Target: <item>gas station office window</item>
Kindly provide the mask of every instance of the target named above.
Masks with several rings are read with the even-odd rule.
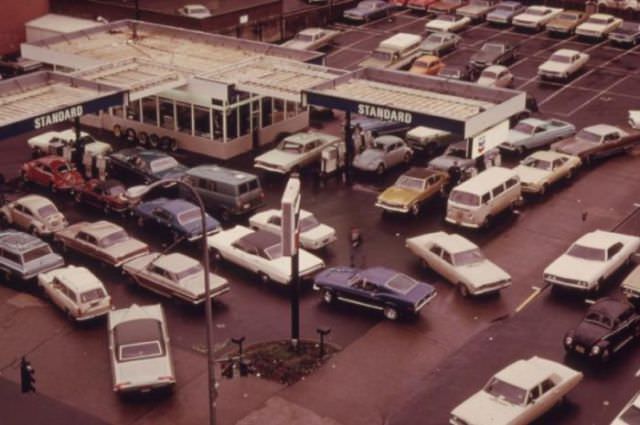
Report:
[[[158,126],[157,118],[156,97],[146,97],[141,100],[142,104],[142,107],[143,123]]]
[[[210,114],[210,110],[198,106],[194,106],[194,126],[195,124],[194,132],[195,136],[203,137],[207,138],[211,138]]]
[[[136,100],[129,103],[126,108],[127,119],[136,121],[140,121],[140,100]]]
[[[164,98],[159,98],[160,123],[160,127],[171,130],[175,129],[174,104],[173,100]]]
[[[184,133],[190,134],[192,133],[191,124],[191,105],[184,103],[176,102],[177,130]]]

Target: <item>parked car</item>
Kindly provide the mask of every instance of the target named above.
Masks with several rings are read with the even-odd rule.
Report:
[[[489,23],[498,24],[510,24],[514,16],[515,16],[523,12],[527,7],[520,2],[516,1],[501,1],[494,10],[487,14],[486,19]]]
[[[359,127],[366,140],[366,144],[372,142],[374,138],[384,135],[394,135],[403,138],[405,137],[406,133],[411,127],[407,124],[399,122],[380,120],[373,118],[359,116],[359,117],[352,118],[350,124],[352,132],[355,138],[355,129]]]
[[[578,354],[605,362],[609,361],[612,356],[629,343],[637,339],[640,335],[640,316],[636,312],[634,306],[628,302],[611,298],[601,298],[590,306],[584,318],[575,328],[568,331],[564,338],[564,347],[568,354]]]
[[[441,69],[445,66],[441,59],[439,57],[430,55],[424,55],[416,58],[412,64],[409,70],[410,73],[421,75],[437,75]]]
[[[299,221],[298,225],[299,231],[299,239],[300,245],[305,249],[312,250],[316,250],[324,248],[337,240],[335,228],[319,222],[315,215],[307,210],[301,209],[299,213]],[[256,230],[261,230],[269,232],[277,236],[282,235],[282,213],[280,209],[269,209],[260,212],[252,216],[249,220],[250,227]]]
[[[640,42],[640,23],[634,22],[623,22],[620,26],[609,33],[608,36],[609,39],[612,43],[621,45],[634,46]]]
[[[470,0],[469,4],[460,8],[456,12],[457,14],[468,17],[474,21],[481,21],[485,19],[487,14],[494,10],[498,4],[498,0]]]
[[[634,255],[640,246],[640,238],[626,234],[597,230],[585,234],[572,244],[569,249],[549,265],[544,271],[543,277],[545,281],[550,284],[582,291],[589,291],[598,292],[604,283],[606,279],[626,264],[630,264]]]
[[[83,160],[78,155],[78,148],[83,152],[88,152],[91,157],[102,156],[106,156],[112,152],[112,148],[110,144],[100,141],[95,140],[92,136],[82,130],[77,141],[75,129],[69,128],[62,131],[49,131],[30,138],[27,142],[32,151],[32,156],[36,158],[41,156],[54,155],[62,156],[64,147],[70,146],[71,150],[72,159],[79,161]]]
[[[466,65],[461,66],[457,65],[445,65],[438,74],[439,77],[444,78],[453,79],[463,81],[471,81],[475,80],[477,75],[477,71],[473,67]]]
[[[622,283],[621,286],[622,291],[628,300],[632,301],[636,306],[640,298],[640,266],[636,266],[625,278]]]
[[[511,276],[501,268],[485,257],[477,245],[457,234],[450,234],[441,231],[424,234],[406,239],[406,247],[414,254],[419,257],[424,266],[433,270],[442,276],[451,283],[458,286],[458,290],[465,297],[471,295],[475,296],[497,292],[511,285]]]
[[[102,282],[87,268],[70,265],[47,272],[38,274],[38,284],[43,290],[46,296],[56,305],[71,319],[79,322],[89,320],[106,315],[112,309],[112,300]]]
[[[53,252],[48,244],[37,237],[26,233],[10,230],[0,231],[0,275],[5,283],[14,282],[17,280],[26,281],[35,278],[39,273],[43,273],[64,266],[64,259],[58,254]]]
[[[518,166],[514,168],[520,179],[523,193],[534,193],[540,195],[544,195],[549,187],[553,184],[562,179],[570,179],[581,165],[581,161],[579,157],[564,154],[547,150],[549,151],[538,151],[531,154],[520,162]]]
[[[614,126],[606,124],[598,124],[592,126],[586,127],[578,132],[574,137],[565,139],[555,143],[551,146],[553,150],[563,153],[579,156],[583,162],[589,163],[598,158],[602,158],[613,155],[626,152],[632,149],[634,145],[640,142],[640,132],[629,133]]]
[[[153,222],[160,230],[164,230],[169,232],[173,241],[184,240],[192,242],[202,239],[202,220],[200,208],[196,205],[183,199],[171,199],[160,197],[149,201],[143,202],[132,209],[132,215],[136,218],[138,226],[143,227]],[[208,237],[222,230],[220,223],[206,213],[205,218],[206,223],[205,232]]]
[[[129,210],[131,203],[125,195],[126,188],[120,181],[113,179],[102,180],[96,179],[90,179],[80,186],[76,187],[74,197],[77,203],[84,203],[103,210],[106,215],[112,212],[123,213]]]
[[[177,9],[177,13],[183,16],[198,19],[203,19],[211,17],[212,15],[211,11],[208,8],[201,4],[188,4]]]
[[[97,259],[102,262],[118,267],[125,263],[148,253],[149,249],[147,244],[129,236],[123,228],[111,222],[103,220],[91,223],[86,221],[73,224],[55,234],[54,238],[61,246],[64,252],[71,250]]]
[[[394,7],[394,5],[383,0],[365,0],[360,2],[359,2],[355,8],[345,10],[343,13],[344,18],[351,21],[362,22],[368,22],[372,20],[382,18],[390,15]]]
[[[458,32],[468,27],[471,23],[471,18],[455,14],[441,14],[430,20],[425,23],[425,30],[429,32]]]
[[[415,315],[438,294],[431,284],[418,281],[406,275],[391,269],[383,267],[373,267],[365,269],[361,269],[346,267],[334,267],[325,270],[316,275],[313,286],[315,290],[322,291],[324,303],[331,304],[335,301],[340,301],[382,311],[385,317],[390,320],[397,320],[401,314]]]
[[[568,393],[582,380],[583,374],[562,364],[539,357],[534,356],[527,360],[518,360],[496,373],[481,390],[459,405],[451,412],[450,425],[478,425],[482,424],[503,425],[527,425],[544,414],[565,398]]]
[[[589,54],[574,50],[568,49],[559,49],[551,55],[549,59],[543,63],[538,68],[538,74],[540,78],[567,80],[580,71],[586,64],[590,58]]]
[[[181,253],[163,254],[153,252],[123,264],[123,273],[129,277],[133,283],[164,296],[181,300],[194,305],[203,304],[207,298],[213,299],[229,291],[231,286],[226,279],[213,273],[209,273],[210,287],[209,297],[206,296],[204,277],[205,279],[204,269],[200,262]]]
[[[314,27],[310,27],[302,30],[295,35],[294,38],[282,44],[283,47],[285,47],[302,50],[316,50],[330,44],[340,33],[340,31]]]
[[[449,32],[433,32],[426,37],[421,43],[418,49],[423,53],[436,56],[440,56],[444,53],[454,50],[458,46],[462,39],[460,36]]]
[[[3,206],[0,210],[0,220],[4,226],[11,225],[37,236],[48,236],[57,231],[61,230],[69,224],[65,217],[49,199],[39,195],[26,195],[18,199]]]
[[[430,4],[427,10],[429,13],[440,14],[452,14],[456,12],[456,10],[468,4],[468,0],[439,0],[434,3]]]
[[[401,69],[409,65],[414,58],[419,54],[419,47],[422,41],[422,36],[408,33],[398,33],[386,39],[382,40],[371,54],[358,64],[360,68],[369,67],[391,69]]]
[[[410,148],[415,152],[413,153],[419,152],[424,153],[427,157],[431,157],[440,152],[453,141],[454,134],[442,130],[421,126],[417,126],[406,133],[406,142]]]
[[[452,167],[457,166],[462,174],[468,176],[474,176],[477,172],[475,159],[467,158],[467,141],[460,141],[449,145],[443,154],[429,161],[427,167],[431,169],[437,170],[448,173]],[[486,155],[493,155],[497,153],[497,149],[494,149]],[[457,182],[451,182],[455,184]]]
[[[362,171],[376,172],[378,174],[382,174],[388,169],[404,163],[406,164],[410,162],[413,154],[413,152],[401,138],[394,136],[379,136],[373,140],[371,146],[355,156],[353,163],[354,167]]]
[[[528,118],[521,121],[509,131],[507,140],[499,145],[499,148],[508,151],[517,152],[521,154],[528,150],[547,146],[553,142],[575,134],[576,129],[574,125],[564,121],[553,119],[546,120],[535,118]]]
[[[640,129],[640,110],[630,110],[628,113],[628,121],[630,126],[635,129]]]
[[[171,352],[170,341],[163,309],[160,304],[141,306],[134,304],[127,308],[109,311],[108,322],[109,355],[111,364],[113,383],[113,391],[118,393],[145,392],[167,388],[172,389],[176,381]]]
[[[180,179],[187,172],[187,167],[181,164],[173,157],[165,153],[160,151],[137,147],[135,148],[126,148],[111,154],[109,158],[110,175],[117,175],[121,177],[127,176],[147,184],[160,180],[171,179]]]
[[[614,419],[609,425],[634,425],[637,421],[640,414],[640,392],[637,392],[632,398],[622,409],[618,415]]]
[[[470,64],[477,69],[482,69],[492,65],[503,65],[515,60],[515,47],[512,43],[503,41],[490,41],[483,44],[479,51],[473,54],[470,59]]]
[[[318,162],[320,158],[322,150],[330,146],[340,143],[340,139],[333,135],[316,132],[305,132],[291,135],[283,139],[277,147],[261,155],[257,156],[254,160],[254,167],[281,174],[286,174]]]
[[[419,214],[424,204],[433,198],[445,192],[448,187],[449,181],[449,176],[447,173],[420,167],[413,167],[400,176],[393,185],[385,190],[378,196],[375,206],[389,212],[410,213],[415,216]]]
[[[408,0],[391,0],[390,3],[399,8],[406,7],[408,2]]]
[[[532,29],[538,31],[543,29],[548,22],[557,17],[563,12],[563,8],[557,8],[539,5],[528,6],[525,11],[513,17],[512,24],[516,27]]]
[[[552,34],[565,35],[569,35],[574,34],[577,27],[579,25],[586,21],[590,14],[579,10],[565,10],[546,24],[546,30]]]
[[[21,177],[24,183],[33,183],[47,188],[53,193],[60,191],[64,191],[72,193],[76,187],[84,182],[84,178],[70,163],[60,156],[51,155],[42,157],[26,162],[21,169]]]
[[[213,258],[217,260],[223,259],[257,274],[263,283],[271,281],[285,285],[289,284],[291,280],[291,257],[283,256],[280,236],[264,230],[255,231],[245,226],[237,225],[230,229],[222,231],[215,235],[208,237],[207,242]],[[324,261],[303,249],[299,249],[299,274],[301,279],[308,279],[315,273],[325,267]]]
[[[438,0],[409,0],[407,3],[407,7],[410,9],[423,12],[426,12],[429,6],[430,5],[437,1]]]
[[[476,82],[479,85],[487,87],[498,87],[503,88],[508,87],[512,84],[514,77],[510,70],[506,67],[501,65],[492,65],[482,70]]]
[[[584,38],[599,39],[605,38],[613,31],[622,25],[623,21],[622,19],[608,14],[597,13],[592,15],[584,22],[576,27],[575,33],[579,36]]]

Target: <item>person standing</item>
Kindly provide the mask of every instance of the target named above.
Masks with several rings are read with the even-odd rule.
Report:
[[[360,229],[356,227],[352,227],[350,231],[350,267],[356,267],[356,259],[361,256],[361,252],[363,241],[362,235]],[[359,262],[361,267],[363,265],[364,261],[360,258]]]

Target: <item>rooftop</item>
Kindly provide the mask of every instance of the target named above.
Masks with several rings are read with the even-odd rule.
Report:
[[[234,181],[240,183],[256,180],[256,175],[216,165],[202,165],[191,168],[187,171],[187,174],[204,178],[209,179],[229,181]]]
[[[169,271],[173,273],[178,273],[182,271],[197,265],[200,263],[194,259],[181,253],[174,252],[166,255],[162,255],[153,261],[154,264],[161,268]]]

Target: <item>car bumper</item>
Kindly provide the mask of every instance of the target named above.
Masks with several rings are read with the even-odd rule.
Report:
[[[576,30],[576,35],[580,37],[594,39],[601,39],[606,36],[604,35],[606,34],[593,32],[589,31],[589,32],[584,31]]]
[[[401,213],[408,213],[409,211],[409,207],[397,205],[390,205],[386,203],[382,202],[377,202],[376,201],[375,206],[383,209],[387,211]]]
[[[448,215],[444,219],[449,223],[464,227],[476,229],[480,228],[480,223],[477,223],[469,221],[459,218],[454,218]]]
[[[81,315],[77,315],[74,317],[77,322],[82,322],[91,320],[108,314],[112,307],[111,305],[106,305],[106,306],[99,308],[93,310],[87,313]]]
[[[113,391],[121,394],[140,393],[146,393],[162,389],[173,387],[176,382],[174,377],[173,379],[164,381],[160,381],[151,383],[145,383],[129,384],[125,386],[114,386]]]
[[[498,282],[491,284],[485,285],[477,289],[472,289],[471,294],[475,296],[478,295],[483,295],[491,293],[494,293],[511,286],[511,281],[504,282]]]
[[[285,170],[277,166],[269,164],[261,163],[255,163],[254,166],[255,168],[259,168],[267,171],[276,173],[280,174],[284,174],[288,173],[288,170]]]
[[[226,293],[230,291],[230,286],[226,286],[220,289],[213,291],[210,292],[210,294],[209,299],[213,299]],[[189,302],[190,304],[197,305],[203,304],[206,298],[203,296],[196,299],[190,298],[181,298],[185,301]]]
[[[556,276],[544,276],[544,282],[550,284],[557,286],[573,289],[580,291],[589,291],[593,289],[593,284],[581,282],[577,280],[566,278],[560,278]]]
[[[307,240],[300,242],[304,249],[312,250],[316,250],[321,249],[336,241],[337,239],[336,234],[331,235],[326,237],[322,239],[316,240]]]
[[[534,193],[532,194],[539,193],[541,190],[541,186],[537,185],[526,185],[522,184],[521,187],[522,192],[525,193]]]
[[[628,37],[612,36],[610,34],[609,38],[611,42],[618,44],[633,44],[634,40],[632,37]]]
[[[537,75],[542,78],[551,79],[559,79],[557,80],[565,79],[569,76],[568,72],[565,73],[561,72],[542,71],[538,71]]]
[[[540,28],[543,24],[538,22],[520,21],[515,20],[517,21],[513,21],[513,26],[522,28],[526,28],[531,29]]]
[[[510,22],[510,18],[506,17],[490,16],[488,16],[486,20],[488,21],[486,22],[497,24],[509,24]]]
[[[561,27],[551,27],[547,26],[546,29],[549,32],[557,34],[570,34],[573,30],[573,28]]]

